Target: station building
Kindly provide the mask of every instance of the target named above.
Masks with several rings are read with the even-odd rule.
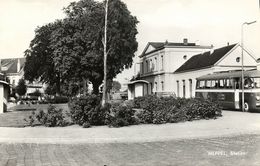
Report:
[[[139,57],[139,62],[135,65],[137,69],[136,70],[135,77],[128,84],[128,99],[132,99],[139,96],[143,96],[149,94],[155,94],[159,96],[167,96],[172,95],[178,97],[182,97],[186,98],[195,97],[196,78],[200,77],[200,76],[217,72],[235,70],[241,70],[241,46],[238,44],[234,44],[215,49],[211,46],[202,46],[196,43],[189,43],[187,39],[184,39],[182,43],[162,42],[149,42],[142,53]],[[256,69],[257,62],[255,57],[246,50],[244,49],[244,70]]]

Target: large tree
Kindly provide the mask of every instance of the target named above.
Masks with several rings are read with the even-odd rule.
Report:
[[[55,64],[63,74],[73,77],[88,79],[92,82],[94,93],[98,93],[98,87],[102,84],[104,75],[103,62],[103,42],[102,44],[104,33],[104,15],[105,17],[104,3],[97,2],[93,0],[79,0],[81,1],[72,3],[64,10],[68,17],[63,21],[63,26],[56,30],[53,36],[52,50],[54,48]],[[136,39],[137,30],[136,26],[138,22],[136,17],[132,16],[124,3],[119,0],[110,0],[109,5],[107,33],[108,38],[107,45],[108,54],[107,63],[108,64],[107,73],[108,79],[112,79],[119,73],[126,68],[131,67],[133,61],[134,53],[137,49],[138,45]]]
[[[61,22],[62,21],[57,21],[53,23],[52,23],[39,27],[35,30],[35,36],[33,40],[31,42],[29,48],[25,51],[25,55],[26,59],[24,70],[24,78],[29,81],[32,82],[36,80],[40,80],[42,82],[50,84],[55,84],[57,88],[56,89],[56,93],[59,94],[60,92],[60,71],[55,68],[53,58],[53,50],[50,46],[51,42],[51,38],[52,32],[60,26]]]
[[[103,64],[103,51],[104,23],[105,15],[104,2],[99,2],[92,0],[79,0],[81,1],[71,3],[69,6],[64,9],[66,16],[64,19],[43,26],[36,29],[35,36],[30,45],[29,49],[25,51],[26,60],[25,69],[25,78],[31,81],[38,79],[49,84],[55,84],[59,92],[60,83],[71,84],[70,81],[83,82],[83,86],[86,92],[86,87],[88,80],[93,83],[93,93],[99,93],[99,87],[102,83],[104,74]],[[131,67],[133,61],[134,53],[137,49],[138,44],[136,40],[137,30],[136,26],[138,22],[136,17],[132,16],[124,3],[119,0],[109,0],[109,6],[107,32],[107,48],[108,52],[107,63],[107,77],[110,81],[119,73],[126,68]]]

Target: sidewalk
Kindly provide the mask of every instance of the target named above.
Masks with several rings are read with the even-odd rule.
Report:
[[[203,138],[248,134],[260,134],[260,113],[250,113],[223,111],[223,116],[215,120],[203,120],[173,124],[153,125],[141,125],[118,128],[110,128],[106,126],[87,128],[83,128],[76,126],[51,128],[41,127],[14,128],[0,127],[0,142],[13,143],[38,143],[61,144],[97,143],[105,143],[128,142],[143,142],[162,141],[178,139]]]

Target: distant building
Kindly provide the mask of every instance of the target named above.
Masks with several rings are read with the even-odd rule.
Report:
[[[25,58],[11,58],[7,59],[0,59],[0,68],[1,73],[5,74],[7,78],[7,82],[9,83],[11,87],[16,87],[18,84],[19,80],[23,78],[24,76],[24,72]],[[37,82],[29,83],[28,81],[26,82],[27,86],[27,94],[29,94],[34,92],[38,89],[42,94],[44,92],[42,83]]]
[[[3,113],[7,111],[7,105],[9,90],[9,85],[6,81],[6,76],[5,78],[4,74],[0,73],[0,113]]]
[[[12,58],[8,59],[1,59],[1,72],[5,74],[8,79],[10,84],[13,86],[17,86],[20,79],[23,78],[24,72],[23,70],[25,62],[25,58]]]
[[[197,77],[215,72],[222,71],[237,70],[241,69],[241,48],[239,44],[230,45],[214,50],[212,46],[202,46],[195,43],[188,43],[188,39],[184,39],[183,43],[159,42],[149,42],[140,57],[140,61],[137,65],[138,70],[134,79],[128,83],[128,98],[131,99],[148,94],[156,94],[160,96],[169,95],[173,95],[179,97],[183,97],[187,98],[195,96],[195,86]],[[256,59],[249,53],[245,49],[244,62],[245,69],[252,69],[256,68]]]

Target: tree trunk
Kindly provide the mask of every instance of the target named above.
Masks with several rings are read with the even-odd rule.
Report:
[[[107,81],[107,23],[108,7],[108,0],[106,0],[105,15],[104,36],[104,43],[103,41],[104,47],[104,72],[103,91],[102,104],[101,102],[103,108],[106,102]]]

